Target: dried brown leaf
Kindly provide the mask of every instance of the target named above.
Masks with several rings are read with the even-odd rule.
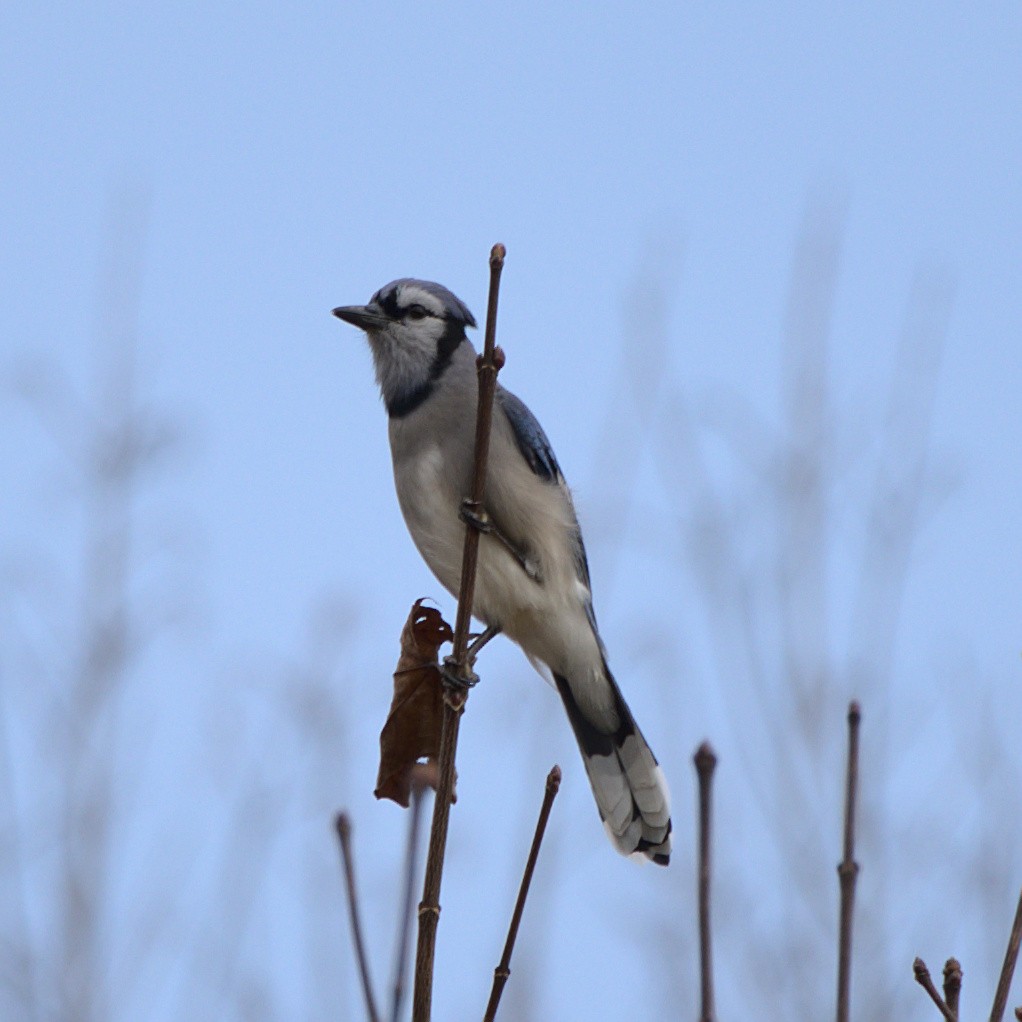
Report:
[[[437,609],[425,606],[420,598],[413,606],[402,631],[400,656],[394,675],[394,693],[388,717],[380,735],[381,755],[375,794],[377,798],[388,798],[407,808],[413,787],[431,787],[436,790],[438,779],[437,761],[443,712],[443,687],[439,669],[438,651],[441,645],[453,638],[452,629]]]

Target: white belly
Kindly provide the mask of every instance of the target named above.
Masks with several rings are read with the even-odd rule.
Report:
[[[532,658],[540,660],[556,672],[568,675],[598,669],[603,660],[584,608],[588,594],[576,575],[563,541],[550,550],[538,551],[542,582],[531,579],[517,559],[495,537],[481,533],[472,615],[487,625],[497,625]],[[394,468],[399,501],[408,529],[420,553],[443,586],[456,597],[459,590],[466,527],[458,516],[463,495],[451,482],[453,474],[438,445],[421,446],[414,458]],[[521,488],[536,487],[540,497],[554,496],[537,488],[550,485],[530,476],[521,478]]]

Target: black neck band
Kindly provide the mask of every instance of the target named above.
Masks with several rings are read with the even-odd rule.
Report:
[[[396,399],[387,404],[387,411],[390,418],[403,418],[419,407],[430,395],[434,389],[434,381],[430,380],[414,390],[406,392]]]
[[[390,418],[403,418],[419,407],[432,393],[437,383],[450,364],[455,351],[466,338],[464,325],[449,320],[446,328],[437,345],[437,351],[430,369],[427,381],[410,391],[406,392],[387,404],[387,410]]]

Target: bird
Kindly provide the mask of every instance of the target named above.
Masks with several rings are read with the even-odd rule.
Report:
[[[495,393],[483,510],[476,523],[481,531],[472,614],[491,634],[502,633],[520,646],[534,667],[556,687],[575,736],[603,824],[614,846],[624,855],[668,865],[671,851],[670,793],[662,769],[639,728],[611,672],[593,608],[589,568],[572,497],[545,431],[523,402],[498,383]],[[366,304],[333,308],[333,316],[364,331],[371,352],[376,380],[389,421],[389,437],[398,502],[414,545],[440,583],[458,598],[465,530],[464,500],[470,492],[474,460],[475,425],[478,394],[476,352],[466,333],[477,324],[468,307],[446,287],[427,280],[400,278],[379,289]]]

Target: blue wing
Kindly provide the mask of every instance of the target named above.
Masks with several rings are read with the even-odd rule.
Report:
[[[560,469],[549,441],[539,422],[523,402],[513,394],[502,387],[498,387],[495,395],[511,426],[519,449],[532,470],[539,477],[549,482],[558,482],[562,478]]]
[[[544,481],[564,486],[564,492],[570,506],[571,499],[549,440],[537,419],[520,399],[499,385],[495,395],[512,428],[518,448],[533,472]],[[571,539],[577,575],[588,591],[591,585],[586,554],[580,530],[576,519]],[[595,631],[595,620],[590,602],[586,607]]]

